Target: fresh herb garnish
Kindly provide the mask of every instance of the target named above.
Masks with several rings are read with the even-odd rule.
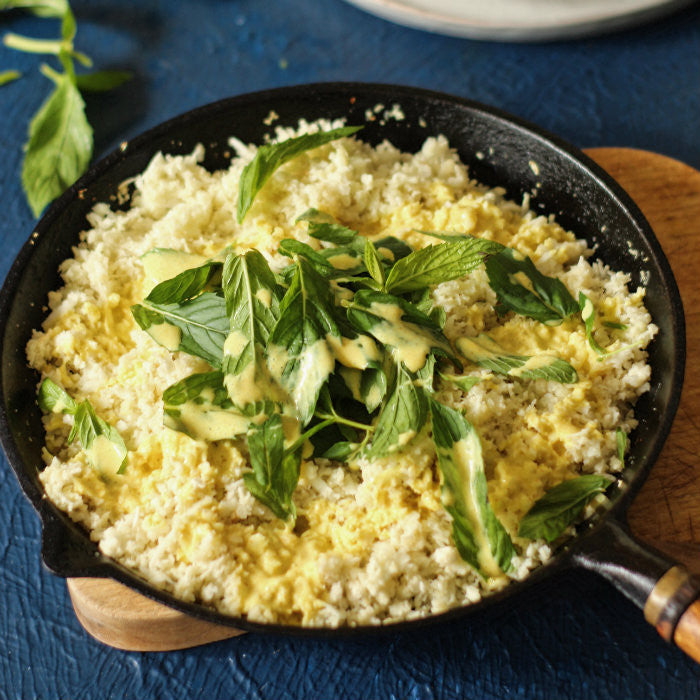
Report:
[[[482,367],[497,373],[521,379],[542,379],[564,383],[574,383],[578,381],[577,371],[568,363],[560,358],[546,354],[532,356],[511,354],[505,350],[489,336],[483,333],[470,338],[465,337],[457,339],[455,344],[460,353],[468,360]]]
[[[92,156],[93,144],[93,131],[86,117],[81,91],[101,91],[113,89],[132,77],[123,71],[100,71],[88,74],[76,74],[75,61],[87,67],[92,65],[91,59],[75,49],[76,22],[68,2],[64,0],[5,0],[0,9],[26,9],[38,16],[61,19],[61,38],[53,40],[35,39],[10,33],[6,34],[2,42],[10,48],[25,52],[56,56],[64,72],[59,72],[44,63],[40,68],[41,72],[54,83],[54,89],[31,120],[22,169],[22,184],[33,214],[38,217],[45,206],[58,196],[84,172]],[[12,71],[5,76],[13,77]]]
[[[586,335],[590,346],[595,352],[601,356],[607,354],[607,350],[600,346],[593,336],[593,332],[595,320],[595,309],[592,302],[589,297],[582,292],[579,292],[579,306],[583,323],[584,323]]]
[[[430,409],[433,438],[436,447],[439,467],[443,477],[443,504],[453,520],[453,538],[461,556],[484,578],[499,576],[502,571],[508,571],[515,551],[511,539],[493,511],[488,501],[486,480],[480,440],[474,428],[461,413],[430,399]]]
[[[388,274],[384,287],[386,292],[398,294],[420,290],[426,287],[464,276],[482,264],[486,256],[501,251],[504,247],[495,242],[474,237],[468,237],[420,249],[413,252],[395,263]]]
[[[254,428],[248,435],[248,445],[253,472],[244,474],[243,479],[247,488],[256,498],[269,507],[276,516],[284,520],[296,518],[296,510],[292,497],[298,481],[301,452],[298,448],[293,451],[285,450],[282,417],[278,414],[273,414],[261,425]]]
[[[21,72],[14,70],[6,70],[0,72],[0,86],[5,85],[18,79],[21,77]]]
[[[253,160],[245,166],[239,181],[239,193],[237,213],[237,221],[241,223],[252,205],[255,198],[266,182],[279,167],[303,153],[343,137],[350,136],[363,128],[359,126],[348,126],[326,131],[306,134],[277,143],[264,145],[259,147]]]
[[[465,393],[482,381],[482,377],[466,375],[465,376],[461,375],[448,374],[440,372],[439,375],[443,380],[453,384],[459,388]]]
[[[623,469],[625,465],[625,456],[627,449],[628,443],[628,439],[627,434],[622,428],[616,428],[616,436],[617,456],[621,464]]]
[[[521,521],[518,533],[520,537],[531,539],[543,539],[549,543],[555,541],[571,525],[579,518],[584,508],[591,499],[598,494],[604,492],[611,484],[610,477],[594,474],[588,474],[566,481],[550,489],[534,504]]]
[[[78,438],[89,462],[99,472],[107,476],[124,473],[128,460],[127,447],[117,430],[97,415],[88,399],[78,403],[64,390],[49,378],[44,378],[38,393],[38,403],[42,411],[67,414],[74,416],[74,423],[68,438],[69,444]]]
[[[504,248],[501,252],[487,258],[485,265],[489,283],[496,295],[499,303],[495,310],[502,314],[511,311],[532,318],[548,325],[558,325],[565,319],[579,311],[579,306],[566,287],[559,279],[546,276],[539,272],[530,258],[521,255],[510,248]]]

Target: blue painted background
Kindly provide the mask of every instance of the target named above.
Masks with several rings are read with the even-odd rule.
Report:
[[[311,81],[358,80],[408,84],[442,90],[489,103],[533,121],[580,146],[626,146],[655,150],[700,168],[700,8],[696,7],[650,25],[601,38],[549,44],[497,44],[442,37],[392,25],[336,0],[96,0],[77,2],[78,47],[93,57],[97,67],[130,68],[137,78],[115,93],[88,98],[89,117],[96,129],[96,156],[106,153],[123,140],[192,107],[237,93]],[[700,667],[661,641],[633,607],[605,583],[586,573],[568,573],[505,606],[468,621],[436,627],[416,634],[347,642],[325,642],[249,635],[189,651],[160,654],[126,653],[103,647],[87,636],[75,620],[63,582],[40,569],[38,522],[4,461],[0,466],[0,699],[103,700],[110,698],[191,698],[330,699],[410,698],[628,700],[696,700],[700,695]],[[0,69],[19,68],[24,78],[0,89],[0,278],[35,223],[18,185],[21,151],[29,118],[47,95],[48,83],[37,71],[39,58],[0,48]],[[0,13],[0,30],[53,37],[56,24],[15,13]]]

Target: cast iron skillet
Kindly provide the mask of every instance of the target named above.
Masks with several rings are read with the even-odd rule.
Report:
[[[111,577],[154,599],[202,619],[247,630],[325,636],[344,636],[361,632],[415,628],[428,622],[457,618],[518,595],[524,586],[539,581],[561,567],[580,566],[599,572],[641,607],[651,596],[652,608],[646,615],[671,640],[678,620],[697,596],[700,586],[666,557],[631,540],[624,521],[626,508],[649,472],[668,433],[680,398],[684,367],[685,337],[682,304],[669,265],[654,235],[638,208],[612,179],[580,151],[537,128],[494,109],[459,98],[414,88],[369,84],[338,83],[290,87],[231,98],[188,112],[132,140],[95,165],[48,210],[19,254],[0,293],[1,381],[0,439],[22,488],[42,521],[42,559],[49,570],[63,577]],[[157,151],[187,155],[198,142],[207,146],[206,168],[225,168],[230,154],[226,139],[233,135],[245,142],[259,143],[272,128],[263,123],[272,110],[280,116],[276,124],[296,125],[299,119],[346,117],[348,124],[366,124],[358,137],[375,145],[386,138],[403,150],[415,152],[429,135],[445,134],[477,179],[490,185],[503,185],[509,197],[520,200],[524,193],[534,193],[533,209],[556,215],[560,224],[597,245],[596,254],[613,268],[630,273],[634,289],[648,275],[647,307],[660,330],[648,353],[653,370],[651,391],[642,397],[635,408],[640,424],[631,436],[631,450],[622,480],[613,489],[610,509],[587,526],[545,566],[536,570],[528,579],[480,602],[424,620],[399,623],[380,628],[302,629],[285,625],[266,625],[222,614],[202,605],[183,602],[151,585],[98,551],[85,532],[45,499],[37,476],[44,437],[35,395],[39,375],[27,368],[24,348],[32,330],[41,325],[48,292],[61,286],[57,265],[69,256],[81,230],[89,228],[85,216],[95,202],[112,201],[119,183],[143,170]],[[385,119],[382,111],[368,113],[378,104],[401,106],[405,119]],[[655,585],[665,573],[665,585]]]

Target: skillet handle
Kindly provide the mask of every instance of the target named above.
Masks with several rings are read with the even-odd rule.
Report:
[[[645,619],[652,624],[666,641],[674,643],[692,658],[700,664],[700,577],[692,574],[684,567],[652,547],[634,539],[626,526],[613,520],[608,520],[586,539],[585,547],[572,554],[575,563],[602,576],[639,607],[644,610]]]

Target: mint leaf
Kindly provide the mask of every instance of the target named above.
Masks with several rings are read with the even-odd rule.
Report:
[[[148,333],[158,343],[172,352],[180,351],[197,356],[205,360],[214,368],[220,368],[222,362],[224,343],[229,331],[229,319],[226,313],[226,303],[222,297],[212,292],[204,292],[198,296],[181,304],[158,304],[148,301],[131,307],[132,315],[139,326]]]
[[[264,358],[264,351],[270,335],[280,316],[279,307],[282,293],[263,255],[257,251],[252,250],[243,255],[230,254],[226,260],[222,277],[223,289],[230,321],[230,331],[224,344],[224,354],[222,366],[225,373],[224,381],[231,399],[242,410],[248,411],[252,405],[258,405],[259,409],[268,412],[264,405],[270,402],[282,403],[287,400],[286,393],[272,378]]]
[[[400,362],[397,366],[389,394],[380,412],[374,431],[371,444],[367,451],[367,456],[371,458],[382,457],[398,450],[410,443],[423,427],[427,419],[428,409],[428,400],[425,391],[416,385],[414,375]]]
[[[363,128],[351,126],[334,129],[329,131],[306,134],[274,144],[267,144],[259,147],[253,160],[244,168],[239,181],[239,194],[237,212],[237,221],[241,223],[252,205],[256,196],[270,177],[279,167],[303,153],[343,137],[350,136]]]
[[[104,92],[112,90],[133,79],[133,74],[127,71],[113,70],[102,70],[76,75],[76,86],[82,92]]]
[[[300,449],[287,453],[284,448],[284,432],[280,415],[274,414],[261,425],[254,428],[247,437],[251,464],[253,471],[244,475],[244,483],[254,497],[270,508],[275,515],[284,520],[296,518],[296,509],[291,497],[299,479]]]
[[[163,392],[164,414],[164,425],[169,428],[186,434],[194,439],[213,441],[224,439],[233,439],[246,434],[253,419],[237,410],[228,396],[228,392],[224,384],[224,376],[221,370],[191,375],[171,386]]]
[[[522,256],[511,248],[505,248],[499,253],[488,258],[486,262],[486,270],[490,286],[496,294],[499,304],[497,310],[500,314],[510,311],[532,318],[548,325],[558,325],[565,319],[579,311],[579,306],[560,279],[546,276],[539,272],[530,258]]]
[[[611,482],[610,477],[593,474],[581,476],[561,483],[546,492],[532,507],[522,519],[519,527],[518,536],[530,539],[543,539],[549,543],[555,540],[572,524],[579,518],[585,506],[596,494],[604,492],[609,486]]]
[[[416,250],[394,264],[387,277],[385,287],[386,291],[393,294],[401,294],[462,277],[478,267],[484,260],[487,255],[496,253],[504,248],[500,244],[484,239],[469,237]]]
[[[589,297],[582,292],[579,292],[579,306],[582,320],[584,324],[587,338],[590,346],[598,355],[606,355],[607,351],[598,344],[593,335],[594,324],[595,320],[595,309]]]
[[[308,222],[308,231],[309,235],[319,240],[331,243],[337,246],[347,246],[352,248],[359,254],[364,253],[364,238],[360,236],[358,232],[353,230],[338,223],[330,214],[311,208],[306,211],[297,218],[296,222],[303,221]]]
[[[347,318],[356,330],[372,335],[381,343],[391,348],[396,360],[404,363],[409,371],[416,372],[422,368],[431,352],[456,361],[450,345],[442,333],[440,326],[432,319],[424,314],[414,305],[400,297],[364,289],[357,292],[347,310]]]
[[[126,446],[118,431],[97,415],[89,401],[85,400],[80,403],[71,398],[67,392],[47,377],[40,386],[38,394],[38,402],[41,409],[46,412],[70,414],[74,416],[74,423],[68,438],[69,444],[78,438],[89,462],[98,471],[106,476],[123,473],[127,465],[128,455]]]
[[[471,362],[496,373],[522,379],[542,379],[564,383],[574,383],[578,381],[578,376],[576,371],[570,364],[558,357],[544,353],[533,356],[510,354],[486,334],[480,334],[474,337],[464,337],[456,340],[455,345],[460,354]]]
[[[628,438],[626,432],[620,428],[616,428],[616,433],[617,455],[623,469],[625,465],[625,455],[627,448],[628,442]]]
[[[287,390],[295,404],[302,425],[306,425],[313,415],[319,392],[334,368],[335,359],[326,336],[340,337],[333,296],[328,283],[304,257],[298,257],[296,270],[290,286],[280,304],[279,319],[270,334],[267,347],[268,363],[272,375]]]
[[[453,539],[462,558],[468,563],[484,578],[500,576],[502,571],[508,571],[515,551],[509,535],[494,513],[488,501],[487,486],[480,441],[475,429],[460,412],[430,399],[430,408],[433,437],[436,448],[439,467],[443,477],[442,496],[443,504],[453,521]]]
[[[381,263],[379,256],[375,247],[371,241],[367,239],[365,244],[364,255],[364,263],[367,270],[371,277],[377,282],[380,287],[383,287],[385,283],[385,276],[384,269]]]
[[[447,374],[445,373],[439,372],[439,376],[445,381],[452,383],[466,393],[477,384],[481,382],[482,378],[476,376]]]
[[[154,304],[179,304],[197,296],[204,291],[214,278],[220,274],[223,263],[211,261],[197,267],[186,269],[172,278],[157,284],[146,297],[145,301]]]
[[[45,206],[58,196],[78,178],[86,169],[92,155],[92,130],[85,116],[85,106],[79,91],[68,75],[59,75],[54,90],[31,121],[22,171],[23,187],[34,215],[38,217]]]

